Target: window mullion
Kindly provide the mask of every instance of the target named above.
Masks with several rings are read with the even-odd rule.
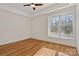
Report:
[[[59,15],[59,35],[61,38],[61,20]]]

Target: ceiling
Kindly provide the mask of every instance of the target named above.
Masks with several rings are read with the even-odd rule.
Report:
[[[31,17],[34,16],[44,14],[52,10],[52,11],[62,7],[70,5],[68,4],[70,3],[43,3],[43,6],[36,7],[36,10],[34,12],[31,6],[28,6],[24,7],[23,5],[28,3],[0,3],[0,9],[2,9],[12,12],[22,15]]]

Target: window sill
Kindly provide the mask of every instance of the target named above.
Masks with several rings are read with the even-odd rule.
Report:
[[[49,36],[52,37],[59,38],[68,39],[72,39],[73,41],[74,38],[63,37],[57,36]]]

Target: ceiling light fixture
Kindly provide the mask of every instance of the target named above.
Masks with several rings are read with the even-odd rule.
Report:
[[[29,3],[31,4],[26,4],[23,6],[31,6],[35,12],[35,7],[38,6],[42,6],[44,4],[38,3]]]
[[[33,3],[32,2],[31,6],[33,9],[34,11],[35,9],[35,4]]]

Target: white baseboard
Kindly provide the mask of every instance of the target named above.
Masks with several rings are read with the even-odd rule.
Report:
[[[30,37],[24,37],[26,38],[22,38],[10,41],[6,42],[0,42],[0,46],[1,45],[9,44],[15,42],[22,40],[32,38]]]

